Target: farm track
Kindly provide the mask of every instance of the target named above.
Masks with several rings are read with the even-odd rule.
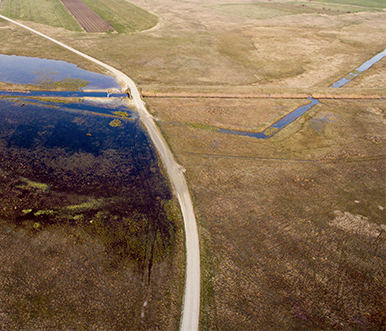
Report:
[[[80,0],[61,0],[62,3],[81,26],[86,32],[103,32],[107,31],[114,30],[114,28],[93,11],[85,4]]]

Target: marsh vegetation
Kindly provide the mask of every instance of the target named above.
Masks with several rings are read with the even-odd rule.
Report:
[[[2,311],[7,317],[0,323],[3,329],[24,329],[29,325],[35,328],[45,327],[57,329],[94,326],[102,329],[145,328],[149,325],[172,325],[178,323],[178,313],[170,319],[169,314],[141,317],[143,301],[149,300],[150,307],[165,304],[176,313],[170,286],[175,282],[174,267],[175,259],[178,255],[180,231],[178,213],[167,182],[161,172],[157,155],[149,144],[147,135],[135,121],[121,119],[119,126],[111,125],[111,118],[72,110],[70,104],[55,104],[47,107],[37,101],[21,103],[1,98],[1,147],[0,151],[1,192],[0,229],[2,238],[1,253],[5,261],[0,273],[2,288]],[[163,297],[167,292],[172,302],[164,302]]]

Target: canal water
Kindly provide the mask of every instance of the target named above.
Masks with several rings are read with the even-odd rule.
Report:
[[[330,86],[332,88],[339,88],[343,86],[349,82],[363,72],[371,67],[376,63],[385,57],[386,57],[386,48],[384,51],[377,54],[372,58],[364,63],[359,67],[355,69],[355,70],[344,77],[340,79]]]
[[[223,129],[218,129],[220,132],[240,135],[252,137],[259,139],[265,139],[269,138],[275,134],[281,129],[286,126],[311,109],[315,105],[319,103],[318,99],[311,98],[307,98],[311,101],[309,104],[300,106],[284,117],[270,126],[262,132],[252,132],[242,131]],[[379,53],[356,69],[344,77],[340,79],[330,86],[330,88],[339,88],[343,86],[349,82],[363,72],[371,67],[386,56],[386,48],[384,51]]]
[[[281,129],[289,124],[302,115],[308,111],[315,105],[319,103],[318,99],[311,98],[307,98],[311,101],[309,104],[303,105],[297,108],[293,111],[278,121],[273,124],[262,132],[252,132],[240,131],[232,130],[220,129],[220,132],[227,133],[236,134],[261,139],[265,139],[271,137]]]

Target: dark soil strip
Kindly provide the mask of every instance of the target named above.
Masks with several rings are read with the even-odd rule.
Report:
[[[80,0],[60,0],[63,4],[72,15],[86,32],[103,32],[113,30],[115,29],[108,23],[99,16]]]

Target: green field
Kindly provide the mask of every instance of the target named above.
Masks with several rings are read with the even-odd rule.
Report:
[[[80,26],[59,0],[52,0],[54,1],[44,0],[39,1],[33,0],[4,0],[0,2],[0,13],[3,15],[13,19],[20,19],[26,21],[31,21],[56,27],[61,27],[69,30],[78,31],[82,31]]]
[[[84,0],[82,1],[105,20],[111,24],[117,32],[123,33],[146,30],[151,28],[158,23],[158,18],[145,10],[133,4],[123,0],[115,0],[111,1],[101,0]]]
[[[3,15],[13,19],[20,19],[26,21],[30,21],[56,27],[60,27],[74,31],[82,31],[80,26],[59,0],[43,0],[39,1],[35,0],[5,0],[0,2],[0,13]],[[158,18],[141,8],[123,0],[113,0],[108,2],[101,0],[90,1],[86,0],[83,2],[87,5],[106,21],[110,23],[118,33],[125,33],[139,31],[151,28],[157,24]]]
[[[321,2],[331,3],[333,4],[337,3],[350,5],[354,5],[366,7],[382,8],[386,8],[386,2],[383,0],[318,0]]]

